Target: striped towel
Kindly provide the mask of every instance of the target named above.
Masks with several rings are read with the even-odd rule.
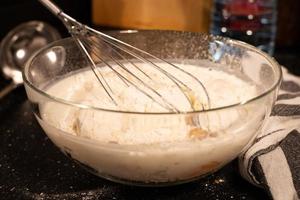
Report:
[[[242,176],[252,183],[265,188],[274,200],[298,200],[300,196],[300,77],[297,77],[288,73],[286,69],[283,69],[283,80],[276,103],[269,118],[258,137],[254,142],[252,146],[239,157],[239,167]]]

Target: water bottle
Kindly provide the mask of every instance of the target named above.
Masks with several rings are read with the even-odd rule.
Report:
[[[212,16],[211,30],[211,34],[224,36],[244,41],[255,46],[268,53],[272,55],[274,51],[276,31],[277,11],[277,0],[214,0],[214,4]]]

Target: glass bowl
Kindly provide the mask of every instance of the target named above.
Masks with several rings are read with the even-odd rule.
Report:
[[[254,47],[239,41],[197,33],[169,31],[114,31],[109,34],[167,61],[200,66],[206,63],[211,68],[245,78],[255,84],[259,92],[255,95],[234,104],[205,110],[180,113],[172,112],[164,112],[158,113],[121,111],[93,106],[77,100],[69,100],[58,95],[48,92],[48,88],[66,78],[90,68],[85,56],[80,50],[72,38],[68,38],[54,42],[37,52],[27,64],[23,73],[26,91],[35,116],[42,128],[55,145],[65,154],[80,164],[89,171],[100,177],[120,183],[144,186],[161,186],[177,184],[191,181],[214,172],[235,158],[248,147],[255,138],[269,115],[276,98],[281,79],[281,68],[271,57]],[[102,140],[108,134],[113,134],[123,138],[127,129],[131,129],[131,136],[139,142],[133,143],[124,143],[116,141]],[[170,138],[151,142],[149,130],[154,131],[159,130],[161,135],[170,134]],[[172,136],[191,134],[191,129],[195,130],[194,119],[199,122],[196,128],[196,137],[185,137],[173,141]],[[71,113],[88,113],[96,117],[80,120],[73,118]],[[81,134],[76,131],[83,127],[91,127],[95,130],[92,136]],[[63,94],[70,88],[56,87],[58,93]],[[97,49],[100,53],[108,49]],[[204,131],[204,137],[200,131]]]

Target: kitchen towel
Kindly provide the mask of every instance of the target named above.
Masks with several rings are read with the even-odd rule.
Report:
[[[300,78],[291,74],[285,69],[283,67],[283,81],[280,88],[277,100],[274,106],[270,117],[265,124],[257,138],[254,142],[252,146],[239,157],[239,166],[242,176],[252,183],[265,188],[274,200],[298,200],[300,196]]]

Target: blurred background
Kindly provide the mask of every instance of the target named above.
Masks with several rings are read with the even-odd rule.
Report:
[[[260,46],[261,41],[268,41],[269,46],[261,48],[269,53],[274,55],[277,60],[291,71],[300,75],[300,1],[298,0],[56,0],[55,2],[65,10],[69,14],[80,21],[103,30],[136,29],[154,29],[179,30],[219,34],[235,38]],[[54,17],[35,0],[0,0],[0,20],[1,24],[0,35],[0,41],[7,33],[7,32],[19,24],[31,20],[40,20],[45,21],[57,28],[64,37],[69,36],[60,21]]]

